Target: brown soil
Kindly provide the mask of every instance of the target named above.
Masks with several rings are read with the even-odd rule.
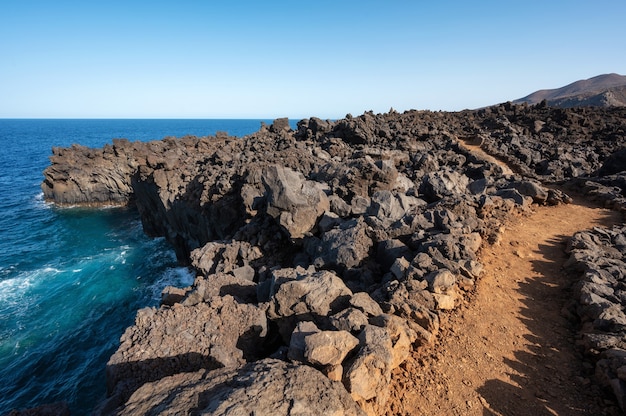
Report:
[[[474,291],[460,307],[442,318],[442,328],[437,340],[432,344],[414,352],[411,358],[394,372],[388,415],[599,415],[616,413],[615,407],[599,394],[585,375],[581,355],[575,344],[575,327],[560,313],[568,298],[567,289],[572,280],[560,267],[566,259],[564,242],[577,231],[600,225],[608,226],[621,222],[622,218],[618,213],[593,207],[578,198],[573,204],[550,207],[535,207],[533,214],[513,220],[502,234],[499,242],[482,250],[480,257],[485,269]]]

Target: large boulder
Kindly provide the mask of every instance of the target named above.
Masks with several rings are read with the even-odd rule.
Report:
[[[369,236],[367,230],[367,226],[361,218],[342,223],[339,227],[334,228],[324,233],[319,244],[311,245],[309,249],[309,253],[314,259],[315,266],[319,268],[331,268],[341,270],[352,268],[361,265],[368,256],[373,245],[373,241]]]
[[[267,194],[267,213],[276,219],[287,232],[291,238],[301,238],[311,231],[316,224],[319,217],[325,212],[330,210],[330,204],[327,196],[316,182],[306,180],[302,174],[288,168],[274,165],[263,169],[262,176],[262,181],[265,186]]]
[[[291,278],[277,280],[274,282],[273,295],[269,303],[268,317],[277,323],[284,341],[288,344],[292,333],[299,321],[313,321],[321,328],[330,328],[329,317],[334,314],[346,308],[352,293],[340,278],[333,273],[328,271],[311,273],[296,274]]]
[[[434,202],[446,197],[462,195],[466,192],[469,184],[469,178],[462,173],[454,170],[442,169],[434,172],[430,172],[423,177],[419,190],[427,202]]]
[[[209,303],[200,303],[190,306],[176,304],[171,308],[145,308],[138,311],[134,325],[128,328],[122,336],[120,346],[107,363],[107,386],[113,402],[126,399],[139,385],[181,372],[237,366],[263,355],[262,347],[267,333],[267,320],[264,310],[252,304],[240,304],[231,295],[213,297]]]
[[[216,416],[223,415],[281,415],[316,416],[320,415],[339,416],[358,416],[365,415],[339,382],[332,381],[317,370],[307,366],[291,364],[273,359],[265,359],[237,368],[227,368],[211,371],[205,369],[194,372],[176,374],[142,386],[122,405],[116,408],[102,409],[101,414],[119,415],[174,414],[208,414]]]

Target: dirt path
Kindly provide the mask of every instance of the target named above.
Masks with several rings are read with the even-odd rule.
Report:
[[[395,372],[389,415],[605,415],[606,407],[583,374],[581,358],[575,346],[575,331],[560,312],[568,296],[564,291],[569,279],[560,268],[565,260],[564,243],[577,231],[600,225],[609,226],[622,221],[621,214],[592,207],[576,199],[573,204],[553,207],[536,207],[533,214],[514,220],[507,228],[497,244],[483,249],[480,258],[486,268],[470,300],[443,319],[441,334],[435,344],[417,352]]]
[[[568,279],[560,267],[566,259],[563,249],[565,240],[577,231],[599,225],[611,225],[620,221],[622,216],[614,212],[580,205],[580,200],[573,204],[550,207],[538,207],[531,216],[517,219],[504,233],[499,243],[482,251],[481,258],[485,268],[472,299],[452,314],[444,324],[440,339],[435,345],[417,353],[394,375],[397,381],[393,393],[392,414],[427,415],[602,415],[603,410],[592,393],[587,380],[581,377],[581,361],[576,349],[573,330],[560,312],[567,296],[563,291]]]

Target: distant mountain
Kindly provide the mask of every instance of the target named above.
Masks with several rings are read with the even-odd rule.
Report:
[[[556,89],[539,90],[525,97],[513,101],[513,103],[522,103],[537,104],[545,99],[550,106],[561,107],[592,106],[606,107],[613,106],[626,106],[626,76],[613,73],[598,76],[584,80],[580,80],[560,88]]]

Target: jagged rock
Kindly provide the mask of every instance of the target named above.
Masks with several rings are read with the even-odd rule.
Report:
[[[515,202],[515,204],[523,206],[528,204],[528,200],[517,190],[512,188],[510,189],[501,189],[497,191],[496,195],[502,197],[500,198],[509,199]]]
[[[346,384],[348,390],[356,401],[367,401],[373,399],[378,398],[382,401],[386,401],[388,394],[387,387],[390,381],[393,359],[391,352],[392,348],[392,342],[389,333],[383,328],[370,325],[366,326],[359,337],[361,344],[361,349],[353,363],[347,368],[345,376]]]
[[[361,219],[344,222],[337,228],[327,231],[323,236],[319,244],[313,247],[310,254],[314,259],[315,266],[319,268],[335,268],[342,269],[355,267],[360,265],[368,256],[373,243],[367,232],[367,227],[365,222]]]
[[[335,195],[331,195],[329,198],[330,210],[339,216],[339,217],[344,218],[348,217],[351,213],[351,208],[349,204],[341,198]]]
[[[52,149],[53,154],[50,158],[52,165],[45,172],[46,177],[42,185],[42,189],[45,198],[53,200],[60,204],[69,205],[81,204],[90,205],[126,205],[131,199],[133,192],[131,177],[137,167],[135,156],[139,146],[132,145],[126,140],[114,140],[114,151],[112,146],[108,145],[100,152],[75,144],[70,149],[56,148]]]
[[[211,371],[205,369],[197,371],[177,374],[143,385],[121,406],[109,410],[100,414],[130,415],[150,414],[158,409],[158,414],[188,414],[235,415],[251,414],[268,415],[331,415],[360,416],[365,414],[352,399],[340,383],[332,381],[319,371],[307,366],[295,365],[272,359],[265,359],[237,368],[227,368]]]
[[[606,176],[611,175],[622,172],[626,169],[626,147],[625,147],[618,150],[607,157],[597,173],[599,177],[600,176]]]
[[[161,294],[161,305],[165,305],[170,306],[183,300],[188,293],[188,289],[179,288],[171,286],[166,286],[163,290]]]
[[[522,181],[510,184],[515,189],[522,195],[531,197],[535,203],[543,204],[547,201],[548,197],[548,190],[540,186],[537,182],[531,181]]]
[[[176,304],[171,308],[145,308],[138,311],[135,321],[135,325],[128,328],[121,338],[121,345],[107,364],[107,380],[108,390],[113,402],[124,400],[138,387],[142,384],[181,372],[195,371],[202,368],[211,369],[240,365],[247,359],[257,358],[263,354],[262,348],[264,339],[267,334],[267,322],[265,311],[254,305],[237,303],[232,296],[213,297],[209,303],[201,303],[191,306]]]
[[[297,323],[295,328],[291,335],[287,357],[291,360],[302,362],[305,362],[305,338],[309,335],[320,332],[320,330],[312,321],[302,321]]]
[[[209,302],[213,297],[230,295],[237,301],[241,303],[257,303],[257,285],[252,281],[230,274],[218,273],[204,277],[197,277],[192,290],[187,290],[184,299],[180,302],[188,307],[203,302]]]
[[[350,299],[350,305],[360,310],[364,313],[369,316],[380,316],[383,312],[380,306],[377,302],[372,299],[370,295],[364,292],[360,292],[354,294]]]
[[[394,315],[385,314],[381,314],[372,319],[372,323],[377,326],[385,328],[390,336],[392,341],[392,361],[391,365],[392,369],[398,368],[409,356],[413,346],[418,340],[418,334],[412,329],[411,325],[407,320]]]
[[[284,167],[274,165],[264,169],[261,178],[268,194],[267,199],[267,213],[276,219],[283,228],[287,231],[291,238],[301,238],[315,226],[319,217],[325,212],[330,210],[330,204],[326,195],[315,182],[305,180],[304,176],[300,173]]]
[[[626,292],[623,288],[626,283],[626,225],[607,229],[596,227],[591,230],[576,233],[569,241],[567,247],[570,257],[565,264],[566,269],[580,279],[573,287],[575,306],[566,312],[574,315],[580,320],[581,344],[589,356],[597,358],[595,370],[596,378],[603,386],[613,392],[622,410],[626,410],[626,381],[618,376],[626,374],[622,367],[626,368],[626,341],[626,315],[623,310],[626,306]]]
[[[262,253],[260,249],[245,241],[216,241],[207,243],[202,247],[191,252],[190,258],[192,264],[199,272],[205,276],[217,273],[228,273],[245,266],[249,266],[249,263],[262,257]],[[240,277],[250,276],[243,271],[239,270]]]
[[[372,196],[370,205],[368,209],[368,214],[376,217],[382,220],[388,220],[390,223],[398,220],[404,216],[406,212],[404,207],[401,204],[399,199],[390,191],[377,191]]]
[[[304,357],[306,361],[314,365],[321,366],[335,366],[340,365],[348,354],[359,344],[359,340],[347,331],[340,330],[338,331],[321,331],[304,336]]]
[[[353,333],[359,333],[369,322],[368,316],[361,310],[354,307],[349,307],[330,317],[330,321],[334,328],[341,331],[347,331]]]
[[[344,383],[352,396],[369,414],[379,414],[389,397],[389,385],[391,378],[391,371],[399,365],[408,355],[411,343],[415,338],[415,334],[398,317],[384,316],[380,321],[385,327],[369,325],[364,328],[359,337],[360,348],[358,353],[345,370]]]
[[[456,276],[448,270],[444,269],[434,272],[430,273],[424,277],[427,282],[428,282],[429,288],[433,293],[440,294],[447,292],[448,290],[456,284]]]
[[[439,170],[439,171],[428,173],[423,178],[419,190],[420,192],[428,202],[434,202],[448,196],[452,196],[461,195],[465,193],[469,184],[469,178],[461,173],[449,170]]]
[[[276,282],[273,295],[269,304],[268,317],[276,322],[284,341],[289,342],[292,333],[298,322],[306,320],[315,322],[322,328],[329,327],[328,317],[346,308],[352,293],[346,286],[343,281],[332,272],[323,271],[310,274],[294,275],[291,279],[281,282]]]
[[[402,257],[408,260],[412,260],[413,254],[409,248],[401,241],[397,239],[389,239],[391,240],[386,240],[379,243],[377,249],[377,260],[384,269],[389,269],[396,260],[397,259]]]

